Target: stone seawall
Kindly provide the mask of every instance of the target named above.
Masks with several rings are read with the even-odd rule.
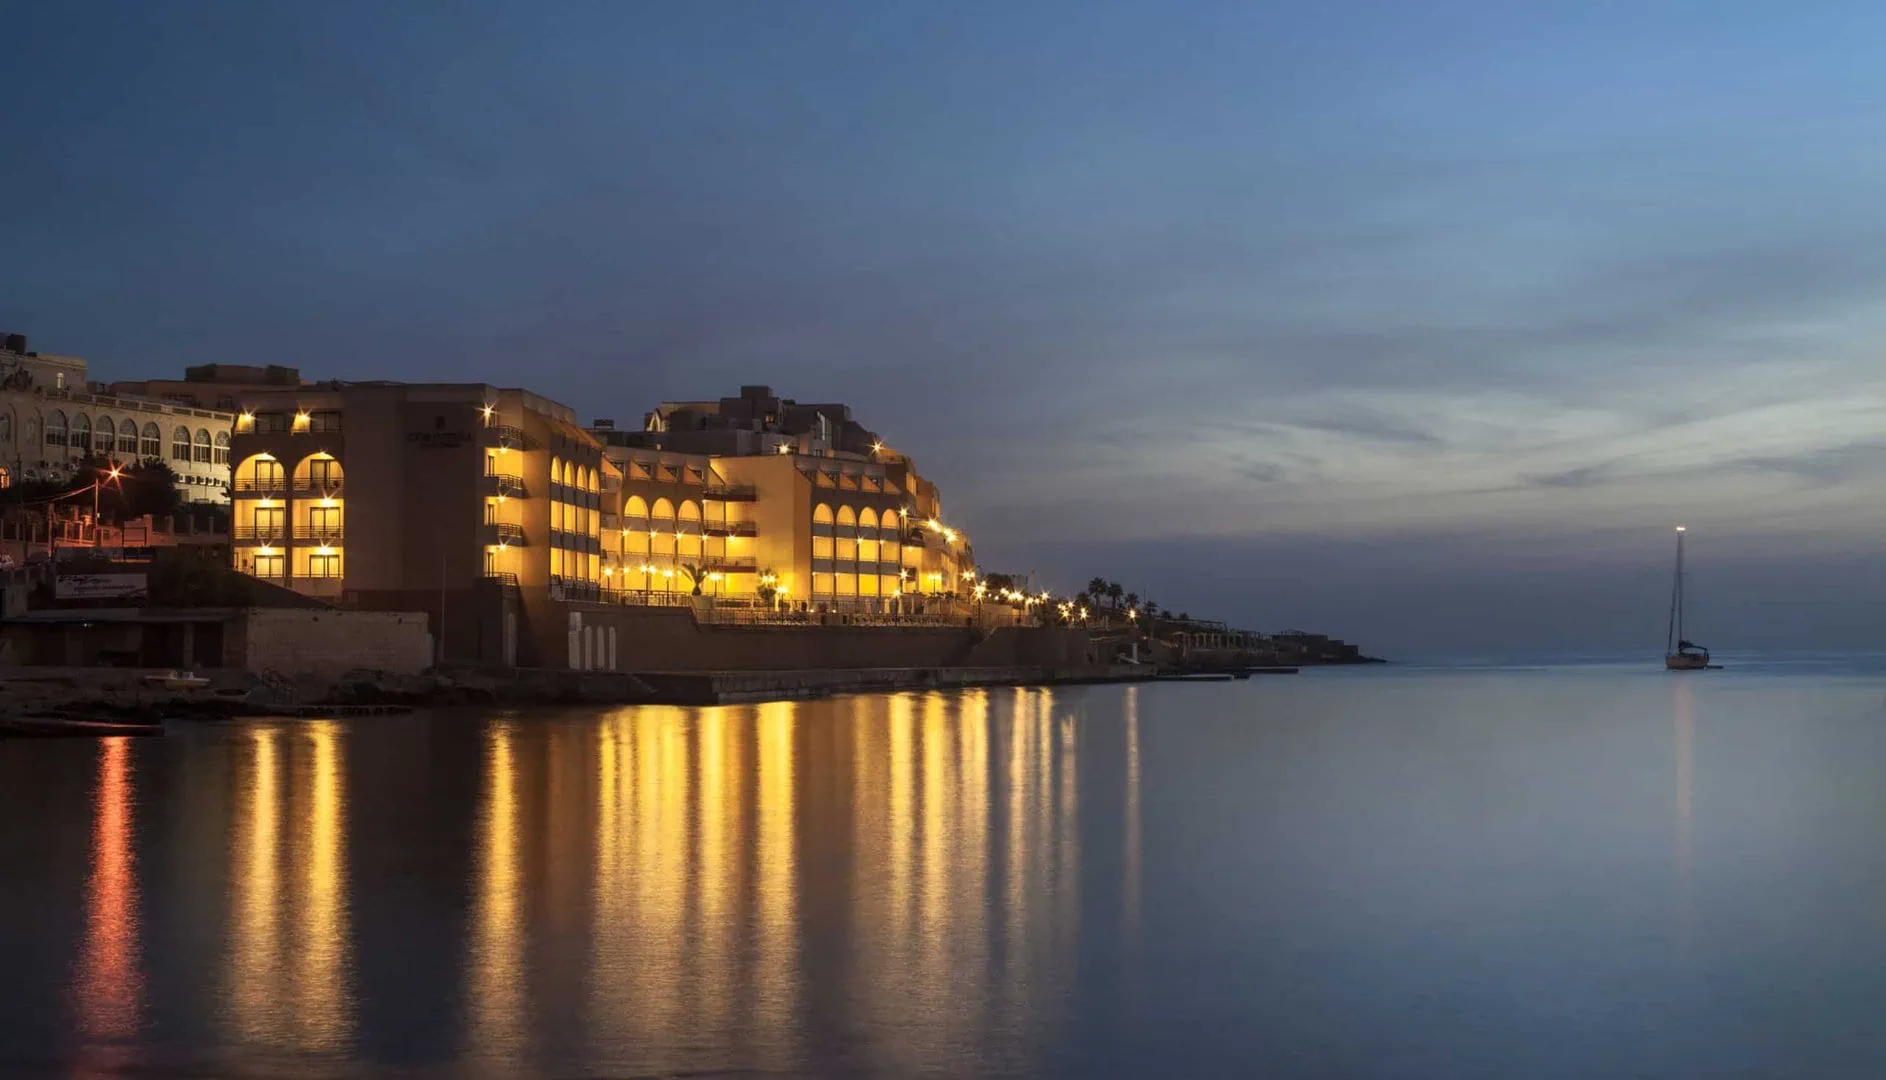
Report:
[[[637,676],[662,703],[701,705],[826,697],[839,694],[950,689],[987,686],[1024,686],[1133,681],[1149,677],[1144,670],[1128,665],[1116,666],[904,668],[815,670],[774,672],[647,673]]]

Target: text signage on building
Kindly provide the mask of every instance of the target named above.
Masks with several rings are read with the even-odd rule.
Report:
[[[461,431],[416,431],[408,433],[407,440],[411,444],[429,448],[455,448],[470,443],[473,438],[470,433]]]
[[[55,598],[60,600],[107,599],[126,599],[144,596],[147,591],[147,574],[93,574],[89,575],[59,575],[55,581]]]

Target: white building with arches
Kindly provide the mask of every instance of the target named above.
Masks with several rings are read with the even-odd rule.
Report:
[[[21,335],[7,335],[0,339],[0,488],[31,479],[84,484],[92,478],[81,474],[87,458],[125,465],[143,459],[163,460],[177,474],[180,497],[189,504],[226,502],[234,414],[138,396],[92,392],[84,359],[28,352]]]

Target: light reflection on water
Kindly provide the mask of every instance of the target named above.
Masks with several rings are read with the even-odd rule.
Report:
[[[354,1011],[346,861],[347,797],[340,724],[320,722],[293,729],[265,727],[249,730],[232,761],[241,812],[231,828],[231,932],[226,947],[225,1025],[233,1041],[286,1054],[342,1056],[349,1052]]]
[[[0,942],[23,990],[1,992],[0,1067],[97,1076],[146,1066],[179,1074],[658,1075],[683,1071],[788,1075],[1132,1075],[1260,1070],[1272,1075],[1705,1075],[1746,1062],[1788,1061],[1785,1045],[1829,1045],[1829,1061],[1886,1061],[1886,1038],[1838,1036],[1827,1025],[1885,989],[1886,802],[1873,778],[1886,741],[1871,687],[1798,681],[1497,677],[1478,673],[1177,687],[962,691],[716,708],[423,716],[392,721],[211,726],[168,739],[0,746],[0,813],[42,812],[44,828],[0,834],[0,862],[30,888],[0,890]],[[1812,1009],[1737,1012],[1784,991]]]

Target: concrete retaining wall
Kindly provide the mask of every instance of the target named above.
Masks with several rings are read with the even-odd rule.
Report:
[[[753,626],[698,624],[689,609],[627,607],[619,605],[569,603],[554,605],[561,610],[550,627],[537,628],[539,653],[549,659],[545,666],[563,666],[568,653],[569,614],[577,614],[585,631],[613,631],[613,669],[624,671],[762,671],[959,666],[979,638],[979,632],[965,627]]]
[[[292,676],[337,676],[354,669],[369,669],[399,674],[417,674],[432,665],[433,642],[424,613],[339,610],[250,609],[238,619],[238,629],[227,643],[228,663],[255,672],[269,671]]]

